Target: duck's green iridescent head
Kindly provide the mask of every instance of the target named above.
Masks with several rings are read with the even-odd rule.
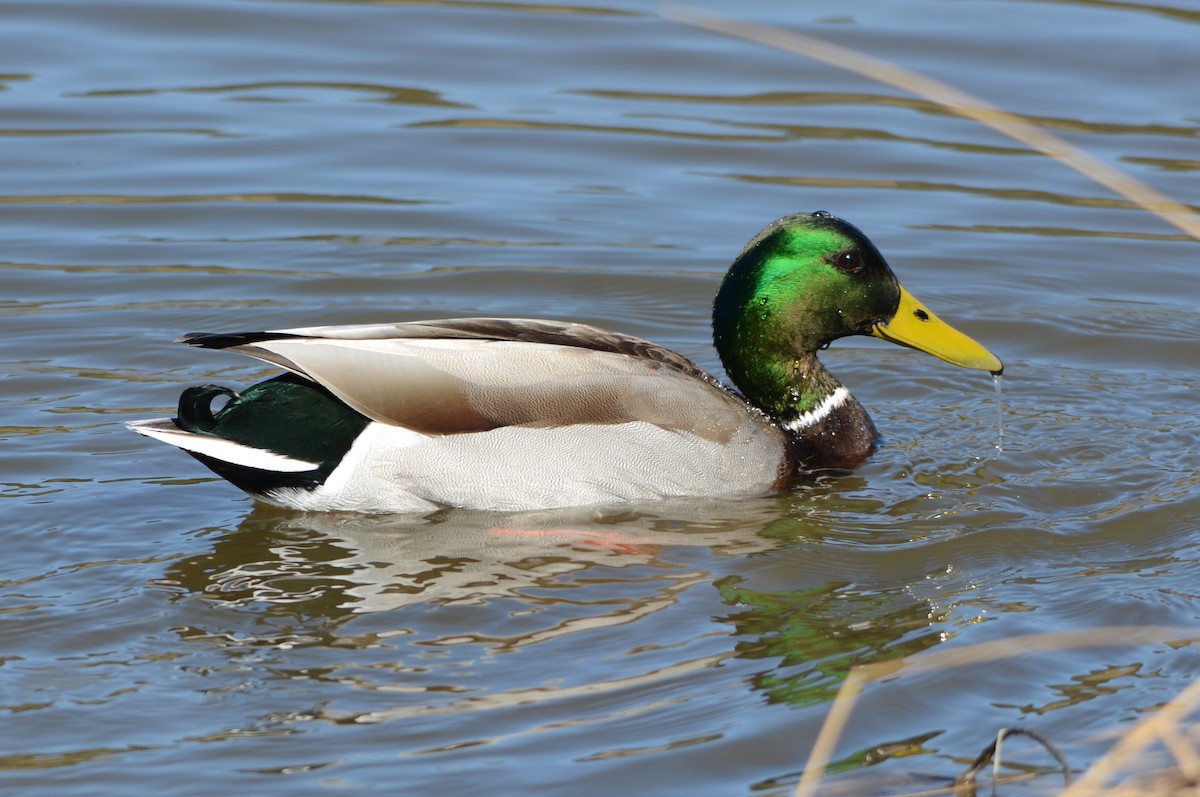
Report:
[[[922,350],[959,366],[999,373],[1004,366],[981,345],[941,321],[902,288],[877,248],[854,226],[825,212],[791,215],[772,223],[750,241],[733,263],[720,288],[713,307],[714,342],[730,377],[749,398],[770,411],[782,398],[773,397],[782,390],[794,394],[809,372],[816,368],[815,353],[837,338],[858,334],[871,335]]]

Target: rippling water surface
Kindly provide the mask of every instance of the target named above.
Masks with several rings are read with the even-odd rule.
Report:
[[[1200,605],[1197,242],[1059,165],[928,103],[809,60],[682,26],[637,2],[565,5],[476,2],[49,2],[9,2],[0,21],[2,364],[0,489],[5,555],[0,580],[0,784],[14,794],[601,794],[774,795],[791,793],[832,699],[850,666],[1032,634],[1114,626],[1180,626],[1159,641],[1060,650],[870,684],[835,752],[831,790],[868,794],[953,778],[1002,726],[1025,725],[1055,741],[1078,770],[1108,748],[1112,737],[1193,680],[1200,658],[1187,642]],[[477,315],[570,318],[648,337],[717,370],[708,332],[708,304],[730,258],[764,224],[788,212],[828,209],[866,229],[916,296],[998,353],[1007,365],[999,408],[989,380],[913,352],[851,339],[823,356],[873,413],[887,444],[862,468],[756,501],[675,503],[505,517],[448,511],[419,519],[305,515],[256,507],[181,453],[129,434],[122,422],[170,412],[181,388],[204,381],[242,385],[271,372],[259,363],[170,344],[179,333]],[[765,2],[738,5],[742,18],[802,30],[951,82],[1050,129],[1185,203],[1200,203],[1200,113],[1195,102],[1200,14],[1185,3],[847,0],[834,10]],[[1014,749],[1013,769],[1054,770],[1041,750]],[[1049,773],[1024,790],[1052,789]]]

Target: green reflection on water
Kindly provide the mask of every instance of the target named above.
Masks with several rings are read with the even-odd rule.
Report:
[[[944,618],[935,616],[927,603],[912,600],[897,606],[897,595],[885,592],[860,592],[847,582],[830,582],[813,588],[773,592],[742,587],[743,578],[731,575],[715,583],[724,600],[740,610],[721,619],[732,624],[741,638],[734,647],[739,657],[751,659],[782,658],[781,664],[755,675],[752,686],[764,692],[770,701],[805,706],[832,700],[849,670],[855,666],[885,659],[900,658],[924,651],[943,641],[943,634],[931,629],[908,638],[912,630],[926,628]]]

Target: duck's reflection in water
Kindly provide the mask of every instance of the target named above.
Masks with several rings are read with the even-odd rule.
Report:
[[[711,576],[683,563],[696,557],[663,557],[664,551],[681,548],[706,550],[718,556],[741,556],[770,549],[777,543],[760,532],[778,516],[778,507],[765,502],[757,512],[743,503],[690,501],[680,505],[658,502],[649,507],[621,507],[607,511],[588,509],[503,515],[455,510],[418,517],[291,513],[258,506],[239,526],[216,537],[211,551],[180,560],[168,571],[168,579],[191,593],[229,602],[263,601],[321,614],[351,614],[392,610],[419,603],[468,604],[499,598],[529,598],[532,589],[552,586],[565,575],[595,568],[651,568],[677,586],[670,593]]]

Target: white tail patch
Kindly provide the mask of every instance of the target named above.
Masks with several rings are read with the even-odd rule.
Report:
[[[132,431],[186,450],[245,467],[277,472],[301,472],[316,469],[320,464],[292,458],[263,449],[249,446],[225,439],[197,434],[180,429],[170,420],[165,418],[130,422],[126,424]]]
[[[827,397],[817,406],[783,425],[785,429],[795,432],[819,422],[826,417],[834,410],[843,405],[850,396],[849,391],[843,386],[839,386],[834,392]]]

